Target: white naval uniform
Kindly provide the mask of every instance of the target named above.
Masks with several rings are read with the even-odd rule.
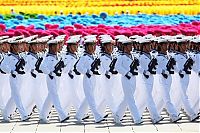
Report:
[[[25,96],[30,98],[26,100],[25,105],[26,108],[29,114],[32,110],[35,105],[36,105],[37,108],[39,113],[41,112],[44,101],[47,96],[47,88],[42,86],[42,84],[46,84],[46,80],[44,81],[41,80],[41,73],[40,73],[34,69],[37,67],[35,65],[39,58],[43,58],[41,57],[39,57],[38,53],[33,53],[29,52],[26,57],[25,59],[27,63],[25,67],[26,71],[29,75],[28,82],[26,79],[27,85],[26,87],[29,88],[27,94],[29,95]],[[32,74],[36,76],[35,77],[33,76],[32,75]]]
[[[153,95],[157,109],[157,111],[160,113],[164,107],[167,111],[168,112],[170,117],[172,120],[173,121],[177,119],[178,119],[178,113],[175,108],[173,104],[172,103],[170,93],[171,84],[172,80],[171,76],[168,72],[167,69],[166,65],[167,67],[168,60],[167,55],[159,53],[156,58],[158,62],[158,65],[156,71],[156,75],[154,77],[154,95]],[[168,75],[167,79],[163,77],[162,73],[166,74]]]
[[[198,70],[197,69],[198,73],[198,78],[199,82],[198,80],[199,86],[199,88],[196,89],[198,89],[197,93],[199,94],[197,94],[198,96],[197,95],[198,99],[193,107],[196,112],[197,112],[197,109],[199,113],[200,108],[200,54],[199,50],[196,54],[196,63],[195,63]]]
[[[96,77],[93,73],[89,79],[86,75],[87,72],[90,71],[91,67],[91,63],[92,64],[94,60],[93,56],[86,53],[80,58],[80,59],[78,63],[77,64],[77,69],[80,73],[84,75],[83,80],[83,87],[85,95],[85,97],[81,104],[79,109],[78,110],[76,114],[76,118],[80,121],[84,116],[87,110],[88,110],[88,106],[89,106],[94,116],[95,122],[101,121],[103,118],[99,111],[98,111],[94,95],[96,84]]]
[[[47,74],[46,79],[48,90],[48,95],[45,100],[40,116],[40,118],[46,120],[49,113],[51,109],[51,108],[53,104],[55,108],[58,113],[60,121],[65,120],[63,119],[67,118],[67,115],[64,110],[61,106],[61,105],[58,93],[60,81],[60,77],[57,77],[53,71],[56,69],[54,68],[59,61],[57,58],[57,55],[54,55],[49,53],[42,62],[40,68],[41,71],[45,74]],[[52,73],[53,79],[51,79],[48,75]]]
[[[193,109],[196,114],[199,112],[200,108],[199,104],[200,92],[200,76],[198,75],[200,70],[200,53],[196,51],[194,52],[189,52],[189,54],[193,54],[191,56],[189,55],[194,61],[194,65],[192,66],[191,75],[189,77],[189,83],[188,87],[187,92],[190,102],[191,105]]]
[[[9,54],[6,59],[5,57],[3,61],[1,64],[1,70],[7,73],[15,73],[16,77],[15,78],[10,75],[10,81],[11,93],[11,97],[6,105],[6,106],[3,112],[3,116],[6,117],[7,117],[14,112],[15,108],[15,104],[16,105],[20,114],[22,120],[26,119],[28,115],[23,105],[20,93],[21,92],[22,84],[20,76],[20,74],[17,74],[16,70],[15,72],[16,67],[16,63],[18,62],[20,58],[19,55],[11,54]]]
[[[150,63],[151,59],[151,55],[147,53],[143,52],[138,52],[138,58],[136,54],[135,56],[137,57],[140,63],[140,67],[139,65],[138,70],[139,73],[136,79],[136,94],[135,92],[136,104],[137,105],[141,118],[146,106],[148,109],[153,122],[155,122],[159,120],[161,118],[157,110],[154,100],[152,96],[153,85],[154,79],[153,75],[148,71],[148,64]],[[148,76],[148,78],[145,77],[144,74]]]
[[[1,72],[0,73],[0,85],[1,83],[0,92],[0,111],[4,111],[3,110],[5,107],[7,103],[9,98],[10,98],[11,94],[9,93],[11,93],[10,84],[9,78],[10,74],[8,73],[4,73],[3,71]],[[2,53],[4,54],[0,54],[1,59],[0,60],[0,65],[4,58],[7,58],[8,54],[9,53]]]
[[[37,89],[40,96],[40,98],[36,99],[35,98],[35,103],[37,103],[38,107],[37,107],[40,113],[42,110],[42,108],[44,104],[46,98],[48,94],[48,89],[47,84],[46,80],[47,82],[47,78],[46,74],[42,73],[38,73],[37,76],[37,81],[39,82],[43,82],[40,84],[40,88]],[[44,60],[47,54],[47,52],[40,52],[39,51],[38,56]],[[39,104],[41,105],[38,105]]]
[[[184,65],[187,60],[187,55],[183,53],[177,52],[176,51],[175,57],[176,63],[175,72],[176,72],[174,76],[174,79],[172,80],[176,81],[176,88],[178,96],[179,97],[175,96],[173,97],[175,97],[174,104],[178,112],[179,110],[180,112],[181,107],[182,109],[183,107],[186,112],[190,117],[191,118],[195,117],[196,115],[190,104],[188,97],[186,91],[187,93],[187,90],[189,82],[189,74],[186,74],[184,70],[182,69],[184,69]],[[179,73],[183,74],[184,76],[182,79],[179,75]]]
[[[60,92],[62,92],[58,94],[60,94],[61,103],[64,109],[66,109],[66,112],[69,112],[72,106],[76,109],[74,110],[78,110],[78,109],[80,105],[81,101],[79,97],[77,92],[78,92],[81,85],[81,80],[79,75],[75,75],[77,74],[72,70],[74,70],[74,66],[78,59],[77,55],[69,52],[62,54],[62,58],[64,62],[65,66],[65,69],[64,67],[63,72],[61,78],[61,85]],[[68,76],[71,75],[72,77]]]
[[[129,109],[133,118],[134,118],[134,123],[139,123],[141,122],[141,118],[139,114],[138,110],[135,104],[135,100],[134,95],[136,87],[136,77],[134,75],[130,74],[130,77],[132,78],[128,79],[125,75],[128,73],[130,73],[130,66],[133,60],[131,56],[132,55],[122,54],[118,56],[117,61],[115,67],[117,71],[121,74],[121,79],[124,95],[124,99],[120,104],[118,108],[116,113],[115,114],[116,117],[120,117],[117,119],[121,119],[124,114],[124,109],[128,108],[127,107],[127,105]]]
[[[33,89],[32,91],[33,87],[33,86],[32,82],[33,83],[31,79],[31,75],[28,69],[29,69],[28,61],[27,60],[27,56],[28,58],[27,52],[22,52],[24,53],[20,53],[20,56],[24,59],[26,63],[24,67],[25,74],[21,75],[18,76],[22,85],[20,91],[22,103],[24,108],[29,115],[32,111],[32,107],[30,105],[31,102],[33,97],[33,91],[32,93]],[[29,62],[30,64],[30,61]]]
[[[104,114],[106,107],[107,106],[108,106],[113,114],[114,114],[117,108],[116,97],[119,98],[118,96],[120,96],[115,92],[120,92],[117,89],[118,86],[119,88],[119,82],[117,82],[117,76],[116,74],[112,74],[109,70],[110,70],[110,65],[112,61],[112,56],[105,53],[103,53],[100,57],[101,64],[99,68],[99,71],[101,75],[100,81],[99,81],[101,85],[101,89],[103,93],[104,94],[102,94],[104,98],[103,99],[100,103],[98,109],[100,110],[101,114]],[[107,73],[108,77],[106,77],[106,75]]]

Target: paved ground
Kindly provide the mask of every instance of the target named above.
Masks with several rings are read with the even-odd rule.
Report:
[[[122,123],[122,125],[116,125],[113,121],[113,119],[108,109],[107,114],[108,112],[109,116],[106,120],[101,123],[97,124],[95,124],[92,116],[90,114],[90,118],[82,124],[78,124],[74,118],[75,112],[73,109],[70,113],[71,119],[64,123],[59,123],[58,120],[57,114],[53,108],[52,112],[51,123],[49,124],[39,124],[39,122],[38,113],[34,113],[31,118],[29,122],[20,122],[19,119],[19,115],[16,116],[14,120],[11,121],[11,123],[2,123],[2,117],[0,114],[0,132],[8,132],[12,133],[19,132],[36,132],[34,133],[43,132],[80,132],[84,133],[93,132],[105,132],[109,133],[116,132],[135,132],[133,133],[142,132],[186,132],[200,132],[200,119],[195,122],[189,122],[187,116],[182,112],[181,111],[181,115],[183,118],[180,122],[176,123],[170,123],[169,118],[164,110],[161,114],[164,118],[164,120],[159,124],[155,125],[151,123],[149,113],[147,112],[146,111],[143,115],[144,123],[141,125],[134,125],[131,118],[130,113],[127,111],[124,119]]]

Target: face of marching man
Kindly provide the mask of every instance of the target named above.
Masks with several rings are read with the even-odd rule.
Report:
[[[22,43],[14,43],[16,44],[12,44],[11,47],[11,51],[14,53],[19,53],[24,51],[24,47]]]
[[[59,51],[63,51],[62,50],[64,43],[65,42],[60,42],[59,45]]]
[[[30,45],[26,43],[22,43],[22,44],[24,48],[24,52],[25,52],[29,51],[29,47]]]
[[[77,52],[78,50],[78,44],[72,44],[67,46],[70,52],[73,53]]]
[[[166,53],[168,48],[168,46],[167,42],[163,42],[160,46],[161,47],[161,51],[162,53]]]
[[[111,54],[113,51],[113,44],[111,43],[109,43],[103,46],[106,53]]]
[[[10,51],[10,44],[9,43],[5,43],[4,46],[4,52],[6,53]]]
[[[124,52],[128,54],[130,54],[130,53],[132,50],[133,45],[131,44],[127,44],[129,45],[124,45]]]
[[[94,54],[94,53],[96,49],[96,44],[88,44],[86,47],[86,52],[88,52],[90,54]]]
[[[49,48],[49,52],[55,54],[59,51],[60,47],[58,44],[52,44],[54,45],[50,45]]]
[[[149,43],[145,43],[144,45],[143,43],[143,51],[147,52],[148,54],[151,50],[151,47]]]
[[[180,49],[180,51],[184,53],[187,49],[187,47],[188,43],[186,42],[181,42]]]
[[[30,51],[34,53],[38,53],[39,51],[39,44],[33,44],[35,45],[30,45]]]
[[[0,52],[6,53],[10,51],[10,44],[8,43],[2,43],[4,44],[0,44]]]
[[[175,49],[175,43],[173,42],[168,42],[168,50],[174,51]]]

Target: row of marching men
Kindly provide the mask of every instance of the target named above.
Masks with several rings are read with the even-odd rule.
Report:
[[[147,107],[151,117],[152,123],[158,123],[164,119],[160,114],[164,107],[169,115],[171,122],[176,122],[182,119],[179,114],[181,109],[184,109],[190,121],[195,121],[198,117],[199,108],[200,70],[200,36],[185,36],[181,35],[173,36],[164,36],[156,37],[151,35],[127,37],[123,35],[119,35],[114,38],[108,35],[102,35],[98,36],[94,35],[85,36],[77,35],[71,36],[65,43],[65,36],[61,35],[54,38],[51,36],[39,37],[34,35],[29,37],[17,36],[12,37],[4,36],[0,37],[0,51],[1,55],[0,72],[0,80],[1,86],[0,91],[0,107],[3,120],[8,122],[15,118],[16,113],[19,112],[22,121],[30,120],[32,112],[37,108],[41,123],[49,123],[51,116],[51,110],[53,106],[58,114],[60,122],[64,122],[70,119],[70,110],[72,105],[76,111],[75,117],[79,123],[90,117],[87,110],[90,109],[94,117],[96,123],[103,121],[109,115],[104,113],[107,106],[110,109],[115,122],[121,123],[125,112],[128,108],[135,124],[142,124],[142,115]]]

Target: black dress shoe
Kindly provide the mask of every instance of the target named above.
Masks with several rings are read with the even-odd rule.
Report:
[[[70,116],[67,117],[61,121],[61,123],[66,122],[64,121],[69,120]]]
[[[183,118],[181,117],[180,117],[174,121],[172,122],[175,123]]]
[[[84,120],[89,118],[89,115],[86,115],[86,116],[81,119]]]
[[[24,122],[29,121],[30,117],[28,116],[27,118],[22,120]]]
[[[33,115],[32,111],[28,116],[29,116],[29,117]]]
[[[165,118],[163,117],[160,118],[160,119],[155,122],[153,122],[153,124],[157,124]]]
[[[198,114],[196,117],[191,120],[191,122],[193,122],[199,118]]]
[[[99,123],[105,120],[106,119],[102,119],[99,121],[98,121],[94,123]]]
[[[108,114],[107,114],[102,118],[107,118],[108,116]]]

